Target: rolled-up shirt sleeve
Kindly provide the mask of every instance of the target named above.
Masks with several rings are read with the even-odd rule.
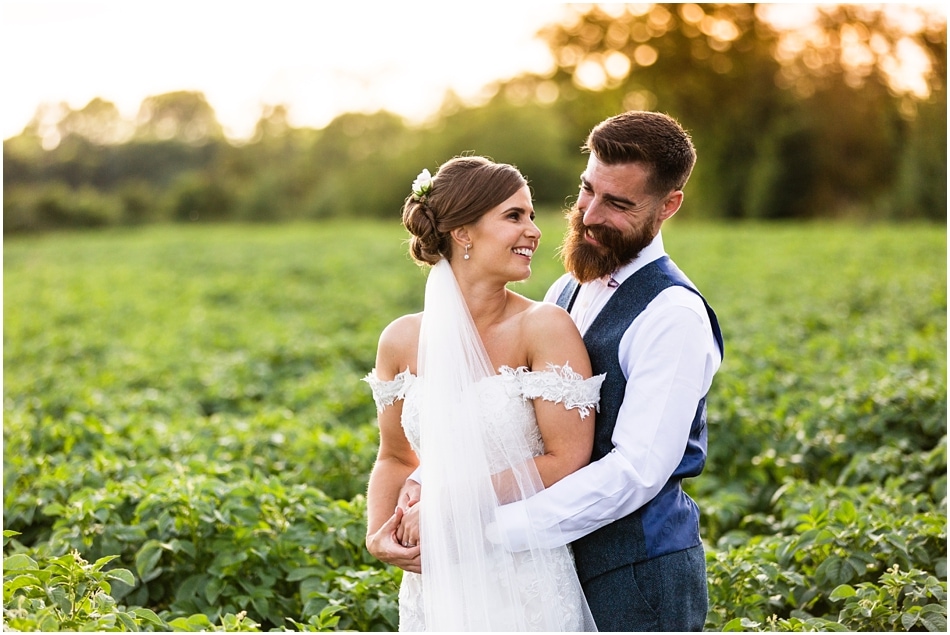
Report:
[[[661,293],[631,325],[621,340],[618,359],[628,382],[612,437],[613,449],[604,456],[529,499],[499,507],[493,532],[504,545],[516,551],[526,548],[531,534],[545,546],[551,547],[571,542],[639,509],[659,492],[682,459],[698,402],[708,390],[721,359],[702,300],[692,292],[681,288],[670,288]]]

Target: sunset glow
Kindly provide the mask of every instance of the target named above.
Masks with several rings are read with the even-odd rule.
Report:
[[[388,110],[420,122],[436,112],[449,89],[468,101],[479,101],[487,85],[525,72],[548,73],[554,66],[550,51],[534,34],[545,24],[569,15],[568,5],[556,3],[482,3],[477,8],[446,3],[333,4],[279,0],[265,3],[171,0],[167,2],[100,0],[3,0],[2,5],[2,54],[5,60],[4,97],[0,120],[4,139],[19,133],[42,104],[64,103],[77,110],[97,96],[116,104],[124,117],[134,118],[144,97],[179,90],[203,91],[229,137],[246,138],[266,105],[286,104],[293,125],[321,127],[342,112]],[[806,65],[820,63],[823,32],[809,26],[817,4],[780,4],[758,5],[768,20],[789,30],[777,52],[780,60],[800,56]],[[595,88],[620,84],[633,67],[655,64],[658,50],[646,42],[636,49],[632,60],[618,53],[579,67],[577,78],[582,87]],[[928,89],[921,75],[928,60],[908,39],[887,55],[882,65],[896,90],[924,97]],[[842,34],[842,59],[851,80],[860,81],[875,58],[877,43],[857,31]],[[730,22],[713,20],[697,5],[683,4],[679,10],[682,17],[725,46],[738,35]],[[897,24],[910,33],[926,27],[914,5],[887,4]],[[625,9],[650,14],[651,28],[663,29],[665,8],[628,4]],[[946,8],[927,4],[933,17],[946,21]],[[625,33],[607,33],[606,38],[627,38]],[[605,5],[606,10],[621,10],[625,5]]]

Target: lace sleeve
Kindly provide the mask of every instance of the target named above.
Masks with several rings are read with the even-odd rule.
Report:
[[[375,368],[361,380],[369,384],[372,390],[378,413],[383,411],[386,407],[391,405],[398,399],[404,399],[411,375],[408,368],[404,371],[396,375],[394,379],[389,381],[382,380],[377,377]]]
[[[547,371],[529,372],[524,374],[522,387],[524,398],[529,399],[540,398],[557,403],[563,402],[566,409],[578,409],[582,419],[589,415],[591,407],[599,411],[600,388],[606,376],[604,373],[585,380],[580,374],[573,371],[570,365],[558,366],[549,363]]]

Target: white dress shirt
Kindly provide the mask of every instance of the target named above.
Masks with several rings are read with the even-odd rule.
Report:
[[[547,536],[551,547],[575,540],[637,510],[659,492],[682,459],[699,399],[706,394],[722,360],[702,298],[690,291],[676,285],[661,292],[630,325],[620,341],[619,362],[628,384],[612,436],[613,448],[606,456],[588,465],[527,500],[505,505],[498,509],[496,537],[514,551],[525,549],[526,525],[530,522],[536,532]],[[617,288],[609,277],[582,285],[570,314],[583,335]],[[634,259],[611,276],[620,285],[637,270],[666,254],[660,234]],[[571,276],[565,275],[551,287],[544,300],[555,302]]]

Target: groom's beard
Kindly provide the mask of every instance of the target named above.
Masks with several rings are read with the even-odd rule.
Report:
[[[567,269],[579,282],[584,283],[609,275],[634,259],[654,238],[655,213],[646,218],[640,226],[626,234],[616,229],[601,225],[587,227],[583,223],[583,212],[579,210],[575,204],[567,213],[569,228],[561,248],[561,255]],[[584,237],[588,231],[600,245],[593,245],[587,242]]]

